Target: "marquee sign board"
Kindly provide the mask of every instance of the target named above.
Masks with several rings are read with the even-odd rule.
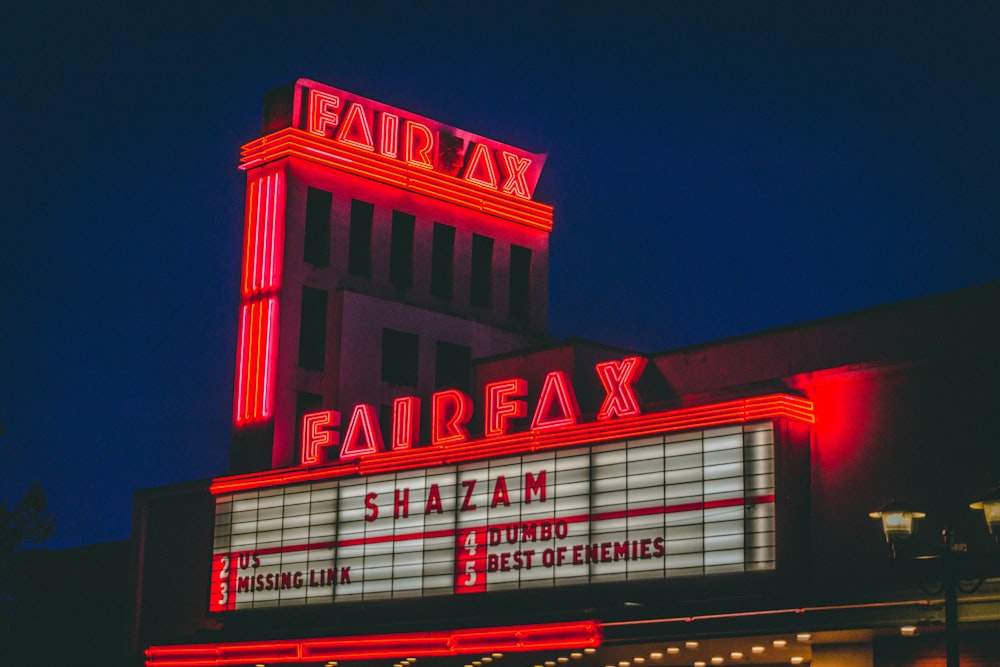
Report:
[[[210,610],[215,611],[464,594],[774,569],[775,564],[773,420],[763,420],[574,446],[361,476],[349,475],[281,485],[247,486],[217,492]]]

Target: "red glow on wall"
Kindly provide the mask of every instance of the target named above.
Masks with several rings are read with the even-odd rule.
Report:
[[[495,457],[505,456],[640,437],[657,434],[768,420],[786,419],[811,424],[815,422],[812,401],[786,394],[770,394],[761,396],[597,422],[589,422],[556,429],[548,429],[514,433],[487,439],[466,440],[383,453],[348,463],[333,463],[313,468],[289,468],[214,479],[210,493],[217,494],[355,475],[366,475],[436,466]]]
[[[280,130],[248,143],[242,147],[241,169],[249,169],[288,157],[300,158],[319,165],[393,186],[549,233],[552,229],[552,206],[514,196],[503,189],[496,191],[488,190],[459,178],[433,171],[430,149],[423,141],[433,141],[433,136],[423,134],[427,127],[404,120],[404,138],[411,133],[403,161],[323,138],[314,133],[292,128]]]
[[[331,661],[398,659],[403,655],[421,658],[472,655],[485,652],[522,652],[597,647],[603,643],[602,625],[596,621],[572,622],[465,629],[430,632],[267,641],[164,646],[151,646],[145,652],[147,667],[208,667],[262,663],[267,664],[288,664]]]
[[[285,179],[283,171],[274,171],[251,179],[248,185],[245,219],[244,250],[242,273],[240,323],[239,327],[234,405],[234,422],[238,426],[266,421],[271,417],[274,400],[278,337],[278,300],[276,295],[281,283],[285,228]]]

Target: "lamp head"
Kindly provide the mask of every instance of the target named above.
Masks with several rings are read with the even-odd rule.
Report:
[[[925,518],[925,513],[915,510],[908,505],[893,500],[878,510],[868,514],[873,519],[880,520],[884,534],[888,543],[893,544],[909,540],[914,530],[914,521]]]
[[[1000,540],[1000,486],[997,486],[982,500],[977,501],[970,504],[970,508],[976,510],[982,510],[984,514],[989,530],[996,540]]]

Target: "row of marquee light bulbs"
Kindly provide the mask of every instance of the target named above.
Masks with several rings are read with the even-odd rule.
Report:
[[[681,646],[668,646],[662,651],[649,652],[649,657],[637,656],[629,660],[620,661],[615,664],[609,664],[604,667],[624,667],[643,666],[648,660],[653,661],[662,660],[665,654],[674,656],[683,652]],[[581,651],[562,656],[535,665],[532,667],[557,667],[596,653],[596,648],[586,648]],[[493,653],[465,664],[464,667],[491,667],[492,662],[503,657],[504,653]],[[705,667],[726,664],[726,656],[714,656],[707,660],[695,660],[692,667]],[[768,647],[761,644],[751,646],[749,652],[754,655],[764,654]],[[745,652],[732,651],[727,658],[732,661],[739,661],[747,657]],[[784,639],[776,639],[771,642],[774,649],[786,649],[789,643]],[[417,658],[409,658],[394,664],[393,667],[411,667]],[[795,665],[803,664],[806,660],[803,656],[793,655],[788,658],[790,664]],[[700,645],[698,641],[686,641],[683,645],[684,649],[693,651],[698,649]],[[812,638],[810,633],[799,633],[796,638],[800,642],[807,642]],[[337,662],[330,662],[325,667],[337,667]]]
[[[532,667],[556,667],[582,658],[586,655],[594,655],[598,650],[594,648],[586,648],[579,652],[572,652],[567,656],[560,656],[553,660],[545,661]],[[503,653],[495,652],[465,664],[464,667],[490,667],[490,663],[503,657]],[[683,649],[679,646],[669,646],[663,651],[650,652],[648,660],[656,661],[663,659],[665,654],[672,655],[680,654]],[[723,656],[714,656],[707,660],[695,660],[692,667],[705,667],[725,664],[727,658]],[[647,661],[647,657],[637,656],[629,661],[624,660],[614,664],[609,664],[604,667],[625,667],[642,666]],[[411,657],[394,663],[393,667],[412,667],[418,658]],[[750,647],[750,654],[757,655],[765,653],[768,648],[762,644],[756,644]],[[774,649],[786,649],[789,643],[784,639],[776,639],[771,642]],[[739,661],[748,656],[742,651],[732,651],[729,656],[730,661]],[[803,656],[794,655],[787,659],[791,665],[802,665],[806,660]],[[697,650],[700,646],[699,641],[685,641],[683,647],[689,650]],[[810,641],[811,633],[798,633],[797,640],[804,643]],[[338,661],[327,661],[323,667],[338,667]],[[254,667],[267,667],[262,664],[258,664]]]
[[[710,665],[724,665],[727,661],[736,662],[741,661],[747,658],[747,652],[734,650],[729,653],[728,657],[723,655],[712,656],[707,660],[696,660],[692,662],[693,667],[706,667]],[[701,644],[697,641],[690,640],[683,643],[683,649],[678,645],[667,646],[664,651],[654,651],[649,653],[649,660],[656,661],[663,659],[664,654],[675,656],[682,653],[684,649],[691,651],[698,650]],[[604,667],[630,667],[637,666],[642,667],[647,661],[647,657],[637,656],[630,660],[623,660],[615,664],[609,664]],[[765,644],[753,644],[750,648],[749,653],[754,656],[763,654],[768,650]],[[771,641],[772,648],[781,650],[789,648],[789,642],[784,639],[775,639]],[[806,662],[806,658],[800,655],[793,655],[787,658],[790,664],[799,665]],[[811,633],[799,633],[796,638],[800,642],[805,643],[811,640]],[[553,667],[552,663],[546,662],[544,667]],[[594,652],[594,649],[587,649],[588,652]],[[580,654],[569,654],[574,657]],[[543,667],[542,665],[536,665],[533,667]],[[565,662],[563,658],[558,659]]]

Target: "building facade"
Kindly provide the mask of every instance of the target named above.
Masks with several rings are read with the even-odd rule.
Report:
[[[230,475],[136,494],[133,536],[129,655],[149,666],[270,665],[579,665],[583,667],[663,665],[943,665],[957,627],[963,665],[1000,663],[1000,554],[982,516],[967,507],[990,489],[1000,471],[1000,427],[996,422],[1000,288],[997,284],[656,355],[546,337],[548,239],[553,209],[532,199],[544,157],[312,81],[301,80],[266,97],[263,136],[243,148],[248,183]],[[924,529],[890,555],[881,529],[868,515],[895,497],[926,512]],[[944,549],[938,534],[946,527],[960,546]],[[947,611],[957,590],[957,622]]]

